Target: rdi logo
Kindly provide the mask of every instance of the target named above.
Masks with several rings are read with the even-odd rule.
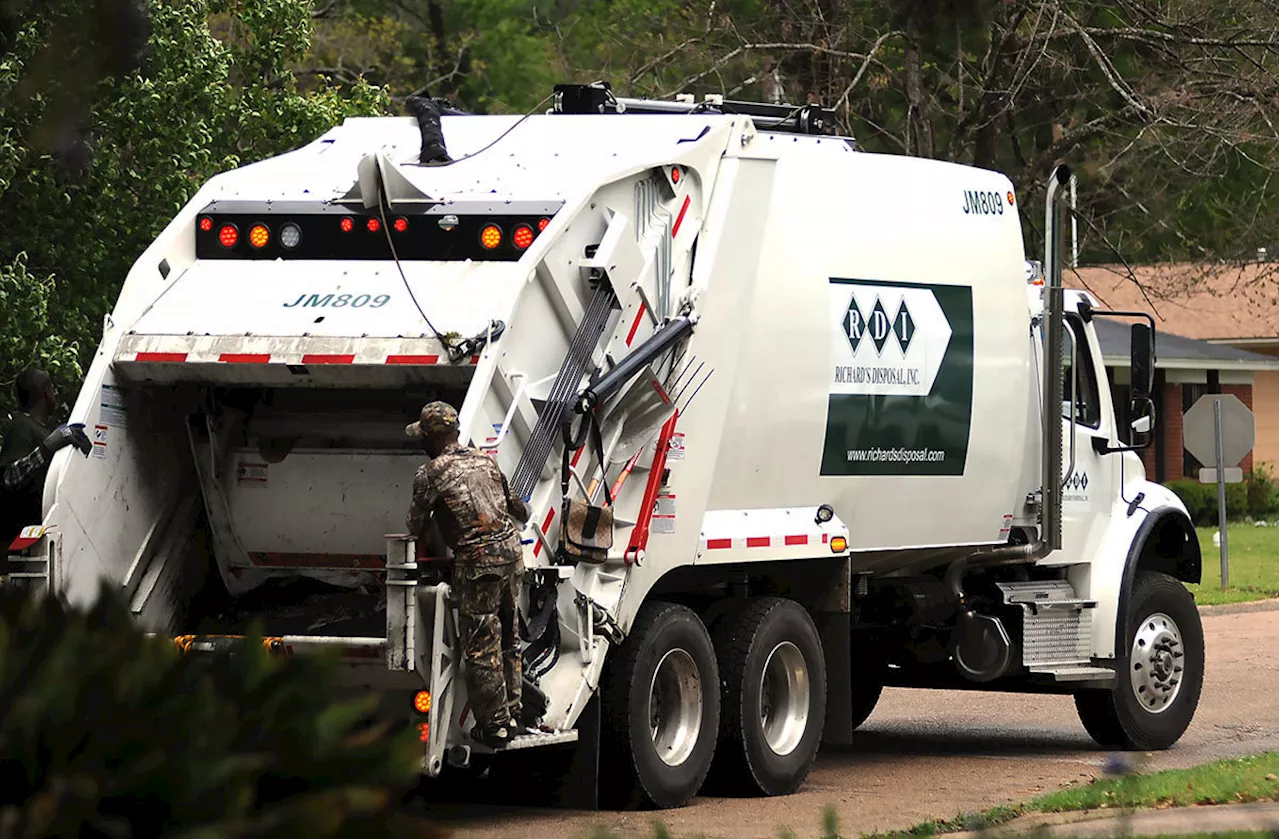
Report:
[[[856,299],[851,299],[844,323],[845,329],[851,348],[856,355],[859,345],[864,337],[869,337],[880,355],[891,334],[895,339],[904,357],[916,330],[915,323],[904,299],[900,301],[895,313],[891,319],[878,296],[869,315],[864,315],[857,305]]]
[[[1081,492],[1086,491],[1089,481],[1086,472],[1081,471],[1073,473],[1066,483],[1064,488]]]

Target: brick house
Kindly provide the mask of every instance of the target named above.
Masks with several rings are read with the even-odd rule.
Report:
[[[1255,462],[1269,464],[1274,474],[1280,461],[1278,419],[1278,356],[1277,274],[1275,265],[1260,264],[1243,268],[1216,269],[1191,266],[1155,266],[1135,269],[1147,293],[1115,269],[1107,266],[1082,268],[1064,275],[1064,284],[1090,290],[1109,309],[1151,312],[1157,324],[1157,364],[1154,393],[1159,418],[1154,445],[1143,454],[1148,476],[1159,481],[1196,476],[1200,464],[1181,448],[1181,416],[1204,393],[1232,393],[1255,412],[1256,445],[1241,465],[1247,473]],[[1129,345],[1127,324],[1107,319],[1095,320],[1121,425],[1127,425]]]

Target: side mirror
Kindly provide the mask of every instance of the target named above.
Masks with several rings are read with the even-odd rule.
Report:
[[[1155,367],[1154,337],[1151,327],[1144,323],[1133,323],[1131,327],[1131,360],[1130,364],[1131,384],[1131,395],[1134,400],[1147,399],[1151,396]]]

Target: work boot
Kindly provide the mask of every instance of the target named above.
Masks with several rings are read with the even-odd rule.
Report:
[[[518,734],[523,733],[510,724],[491,727],[483,727],[478,724],[471,731],[471,739],[495,750],[500,750],[506,747]]]

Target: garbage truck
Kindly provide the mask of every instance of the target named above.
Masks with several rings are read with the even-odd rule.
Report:
[[[831,110],[709,99],[628,100],[599,85],[558,85],[548,108],[522,116],[444,114],[434,126],[445,154],[420,162],[431,119],[351,118],[299,149],[212,177],[142,254],[128,274],[70,418],[91,431],[93,454],[58,453],[44,485],[43,514],[9,548],[9,584],[25,583],[83,603],[109,580],[143,626],[195,656],[232,648],[256,625],[269,649],[287,656],[328,649],[341,659],[345,689],[377,693],[385,711],[419,733],[426,777],[531,758],[563,768],[580,803],[674,807],[688,803],[709,779],[744,794],[786,795],[801,786],[822,743],[850,743],[886,687],[1072,694],[1086,732],[1107,748],[1170,748],[1190,724],[1202,686],[1205,644],[1189,584],[1200,581],[1201,553],[1185,507],[1171,491],[1146,479],[1139,452],[1152,439],[1154,330],[1141,314],[1105,311],[1091,294],[1062,288],[1063,166],[1053,171],[1043,209],[1025,208],[1007,176],[965,165],[867,152],[836,132]],[[521,532],[525,581],[520,602],[526,716],[535,727],[497,754],[473,742],[446,557],[431,555],[404,529],[414,473],[427,457],[403,430],[426,400],[457,406],[463,442],[490,454],[533,514]],[[1129,385],[1109,378],[1094,327],[1097,318],[1121,318],[1131,326]],[[610,524],[590,562],[566,549],[565,510],[578,503]],[[1044,223],[1044,255],[1028,261],[1021,213]]]

